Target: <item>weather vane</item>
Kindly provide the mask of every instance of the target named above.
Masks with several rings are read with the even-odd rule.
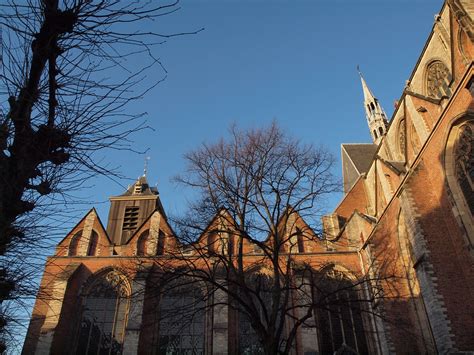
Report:
[[[150,156],[146,156],[144,159],[144,167],[143,176],[147,177],[146,176],[148,167],[148,162],[151,158]]]

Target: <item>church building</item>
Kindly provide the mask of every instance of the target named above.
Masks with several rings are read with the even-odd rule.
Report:
[[[393,115],[388,117],[361,73],[360,77],[364,99],[363,103],[372,143],[341,144],[344,196],[333,212],[323,217],[322,236],[310,230],[302,217],[294,213],[286,223],[289,237],[282,253],[291,256],[295,276],[301,271],[301,265],[312,267],[331,264],[330,275],[339,281],[339,290],[330,297],[351,304],[350,308],[322,302],[297,330],[289,353],[296,355],[334,354],[474,354],[474,2],[470,0],[446,0],[434,22],[432,30],[396,105]],[[157,189],[150,186],[144,174],[121,195],[111,197],[107,225],[103,224],[95,210],[91,209],[59,243],[47,261],[23,349],[26,354],[263,354],[251,324],[234,309],[230,300],[217,289],[211,297],[201,297],[204,289],[163,287],[153,273],[165,265],[176,271],[185,260],[199,264],[221,253],[230,257],[241,256],[244,264],[262,255],[261,249],[247,241],[239,251],[231,237],[214,232],[232,224],[225,210],[218,213],[195,243],[206,253],[197,255],[196,250],[182,243],[171,227]],[[192,307],[192,317],[178,322],[177,314]],[[288,334],[298,315],[284,322]],[[362,279],[368,282],[353,288],[344,286]],[[295,306],[302,301],[302,296],[292,295]],[[308,297],[317,298],[311,289]]]

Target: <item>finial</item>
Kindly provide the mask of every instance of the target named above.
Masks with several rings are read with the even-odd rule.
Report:
[[[150,156],[146,156],[144,159],[144,167],[143,176],[146,177],[148,165],[148,161],[152,158]]]
[[[360,76],[362,77],[362,74],[360,70],[359,63],[357,66],[357,70]]]

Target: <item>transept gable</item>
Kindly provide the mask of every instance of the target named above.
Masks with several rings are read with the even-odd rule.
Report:
[[[115,246],[115,249],[118,254],[131,256],[144,254],[141,256],[161,255],[165,249],[167,250],[174,249],[178,243],[173,230],[165,216],[160,211],[156,210],[139,226],[125,243],[121,246]],[[146,245],[147,251],[139,251],[142,238],[147,238]],[[163,248],[163,250],[158,250],[159,248]]]
[[[360,236],[368,236],[376,222],[375,218],[366,215],[355,209],[353,212],[339,231],[339,233],[331,238],[326,238],[326,241],[328,250],[338,251],[347,250],[357,250],[361,247],[365,240],[365,237]]]
[[[112,244],[100,219],[95,208],[92,208],[71,230],[57,245],[56,250],[56,256],[88,256],[109,255],[109,250]]]

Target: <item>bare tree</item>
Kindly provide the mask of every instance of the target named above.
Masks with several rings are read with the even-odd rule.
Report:
[[[27,245],[29,254],[39,237],[44,236],[33,221],[41,220],[45,215],[51,217],[55,207],[69,200],[70,191],[81,186],[87,177],[98,174],[117,174],[97,155],[105,148],[130,149],[128,135],[146,127],[141,114],[130,114],[124,108],[130,102],[140,98],[163,78],[166,72],[156,56],[154,48],[170,37],[182,35],[186,33],[162,34],[153,31],[153,22],[178,10],[178,1],[160,3],[153,1],[91,0],[25,0],[13,1],[0,5],[0,26],[3,31],[0,94],[2,105],[0,109],[0,256],[2,256],[1,301],[12,298],[12,292],[18,291],[18,279],[9,278],[13,271],[5,266],[12,260],[16,263]],[[162,77],[146,80],[147,74],[157,66],[163,68]]]
[[[298,329],[313,321],[314,307],[329,307],[328,300],[333,300],[332,295],[348,287],[344,282],[341,287],[331,289],[321,286],[326,274],[320,271],[328,267],[327,263],[317,265],[306,260],[299,263],[298,254],[303,253],[304,244],[308,245],[320,239],[314,231],[318,231],[324,197],[338,189],[339,185],[332,174],[334,159],[325,149],[304,144],[287,136],[274,122],[268,128],[244,131],[231,127],[231,136],[228,141],[222,140],[215,144],[205,144],[197,150],[186,155],[188,166],[186,174],[175,178],[182,185],[191,187],[199,192],[198,200],[190,205],[190,214],[176,222],[182,242],[187,245],[183,250],[176,249],[173,259],[182,261],[183,267],[170,270],[176,280],[196,280],[207,285],[206,299],[199,304],[215,307],[224,304],[235,311],[247,327],[248,337],[255,334],[261,345],[256,348],[239,350],[262,352],[266,354],[288,353],[294,345]],[[167,261],[159,259],[160,268],[166,275]],[[317,287],[320,295],[318,301],[312,294]],[[195,235],[206,235],[205,239],[195,240]],[[299,301],[294,300],[297,293]]]

